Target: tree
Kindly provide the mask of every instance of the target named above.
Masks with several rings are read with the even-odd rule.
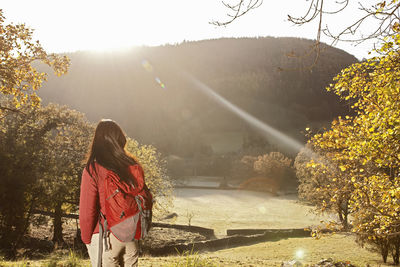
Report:
[[[252,10],[257,8],[261,6],[263,2],[263,0],[238,0],[240,1],[235,1],[235,3],[231,4],[225,1],[222,1],[223,5],[229,10],[227,16],[230,18],[227,20],[222,22],[220,21],[212,21],[211,23],[218,26],[225,26],[231,23],[235,20],[251,11]]]
[[[374,40],[377,44],[384,39],[396,35],[396,31],[393,30],[393,25],[400,20],[399,14],[400,0],[374,0],[372,5],[368,6],[358,1],[358,10],[361,11],[360,16],[355,18],[351,23],[338,30],[336,25],[323,24],[323,20],[327,16],[334,16],[342,13],[345,9],[354,8],[350,0],[337,1],[331,0],[311,0],[306,6],[308,7],[303,16],[297,17],[288,15],[288,20],[294,24],[300,26],[318,20],[315,43],[308,52],[300,57],[315,56],[313,67],[318,60],[321,50],[321,35],[325,35],[332,40],[332,45],[336,44],[340,41],[360,43],[366,40]],[[251,11],[259,7],[263,4],[263,0],[229,0],[222,2],[229,12],[227,13],[228,19],[225,21],[212,21],[211,23],[218,26],[225,26]],[[366,32],[361,32],[362,25],[368,25],[367,29]],[[290,56],[299,56],[292,53]]]
[[[9,112],[4,118],[5,131],[0,131],[0,200],[3,204],[0,208],[0,248],[8,250],[9,255],[13,256],[24,235],[29,229],[35,209],[53,213],[53,240],[55,247],[63,246],[64,242],[62,232],[62,214],[78,211],[80,179],[85,164],[84,159],[94,132],[94,126],[87,121],[83,114],[64,106],[50,104],[32,110],[29,106],[21,107],[21,112]],[[128,139],[127,149],[138,158],[144,169],[146,176],[146,181],[157,200],[156,207],[156,215],[166,213],[172,202],[172,186],[166,174],[165,163],[153,146],[141,145],[136,140]]]
[[[400,40],[400,33],[386,40],[384,45],[378,51],[382,55],[362,62],[354,64],[343,70],[335,79],[335,83],[328,88],[345,100],[352,102],[352,108],[356,111],[356,116],[347,118],[332,124],[331,129],[322,134],[316,135],[310,141],[318,151],[329,151],[335,149],[331,157],[324,156],[324,161],[318,163],[310,162],[309,168],[321,166],[325,168],[332,166],[337,169],[337,179],[351,187],[349,205],[354,215],[352,231],[356,233],[360,242],[373,244],[380,252],[385,263],[390,252],[395,264],[399,264],[400,252],[400,186],[399,182],[400,172],[400,123],[400,93],[399,88],[400,66],[400,54],[399,50]],[[332,191],[341,191],[344,186],[336,183],[332,179],[329,183]],[[399,32],[399,24],[395,24],[392,30]],[[337,201],[339,196],[333,196],[331,202]]]
[[[350,0],[336,2],[338,9],[328,11],[327,6],[335,1],[310,0],[308,10],[304,16],[297,18],[289,16],[289,20],[298,25],[306,24],[316,19],[319,21],[315,46],[318,58],[320,47],[320,38],[322,33],[333,39],[333,44],[339,41],[361,42],[370,39],[380,44],[380,49],[375,49],[379,56],[351,65],[340,72],[328,88],[350,104],[357,115],[335,120],[328,131],[313,136],[308,144],[315,151],[298,155],[298,174],[303,186],[299,188],[312,200],[320,198],[323,202],[319,209],[331,208],[342,199],[347,199],[348,207],[353,213],[354,217],[351,224],[361,243],[372,243],[380,252],[385,263],[388,255],[392,253],[393,261],[397,266],[400,262],[400,141],[400,90],[400,19],[399,14],[400,0],[389,1],[377,0],[369,7],[359,3],[363,15],[345,28],[333,33],[330,27],[322,27],[323,16],[339,14],[349,6]],[[259,0],[239,0],[238,4],[226,6],[235,13],[227,22],[228,24],[257,6],[251,5]],[[369,32],[360,36],[360,26],[369,20],[376,22],[369,25]]]
[[[0,105],[0,112],[7,110],[17,111],[23,105],[28,104],[35,107],[39,105],[40,99],[35,92],[41,87],[43,81],[47,81],[47,74],[38,70],[35,65],[39,62],[43,63],[53,69],[56,74],[59,75],[66,73],[69,65],[69,59],[65,56],[54,54],[48,54],[43,48],[39,42],[32,40],[33,31],[23,24],[5,24],[5,18],[1,8],[0,10],[0,93],[12,101],[5,105]]]
[[[62,217],[63,213],[69,213],[78,211],[80,181],[81,175],[85,164],[84,161],[94,129],[93,125],[89,123],[83,114],[67,107],[54,104],[49,104],[48,106],[39,109],[40,116],[40,120],[46,121],[55,121],[55,126],[44,135],[45,140],[43,150],[43,155],[46,159],[47,166],[43,171],[40,180],[43,184],[41,200],[36,204],[36,208],[46,211],[53,212],[53,243],[55,247],[63,246],[64,242],[62,232]]]
[[[257,159],[254,163],[254,170],[259,173],[267,176],[271,176],[277,179],[283,179],[284,176],[287,175],[287,171],[291,169],[292,160],[286,157],[280,152],[271,152],[267,154],[257,157]]]
[[[41,184],[37,182],[41,176],[41,173],[47,165],[47,161],[43,154],[45,139],[42,137],[56,125],[53,121],[41,121],[37,112],[28,112],[28,108],[25,107],[20,110],[24,113],[9,113],[3,118],[4,122],[4,127],[0,133],[0,200],[2,204],[0,207],[0,241],[1,247],[9,251],[10,256],[14,254],[18,245],[27,229],[35,206],[40,198],[41,188]]]
[[[253,188],[259,190],[266,191],[264,190],[270,191],[275,194],[281,189],[285,186],[291,186],[294,179],[292,164],[292,160],[285,156],[279,152],[272,152],[263,155],[255,156],[245,156],[241,159],[241,163],[251,168],[251,171],[247,173],[247,177],[250,178],[241,184],[239,188]],[[255,172],[259,176],[253,177],[248,175]]]
[[[241,162],[252,168],[254,172],[265,177],[270,177],[277,180],[281,180],[287,176],[291,172],[291,168],[292,160],[286,157],[280,152],[272,152],[263,155],[255,156],[244,156],[241,160]]]
[[[0,209],[0,228],[2,245],[6,248],[10,248],[10,255],[14,253],[31,222],[34,210],[39,209],[55,212],[53,223],[54,229],[53,241],[57,244],[62,243],[62,225],[61,218],[62,212],[68,210],[76,211],[79,200],[79,178],[83,168],[82,162],[84,158],[93,129],[81,113],[71,110],[64,106],[50,105],[32,110],[28,107],[21,107],[21,113],[10,112],[4,117],[5,129],[1,132],[0,155],[1,161],[0,168],[1,200],[3,204]]]
[[[395,264],[399,264],[400,251],[400,205],[399,201],[400,195],[399,189],[400,147],[399,137],[400,131],[400,99],[399,84],[400,70],[399,66],[400,60],[399,47],[400,43],[399,24],[395,23],[392,28],[396,33],[393,37],[389,38],[379,50],[382,55],[364,62],[352,65],[336,77],[336,83],[330,87],[336,93],[343,98],[354,102],[353,107],[357,112],[357,116],[353,118],[352,125],[354,132],[353,137],[346,142],[347,149],[346,154],[362,164],[358,166],[343,166],[352,173],[351,180],[354,184],[355,190],[352,200],[352,205],[356,211],[354,231],[358,234],[361,240],[374,243],[380,248],[382,255],[385,261],[388,249],[392,254]]]
[[[350,227],[348,218],[352,211],[350,208],[350,197],[354,190],[353,186],[349,179],[349,175],[343,172],[343,164],[349,165],[351,161],[342,153],[345,148],[344,145],[347,138],[349,138],[349,132],[348,121],[340,118],[332,122],[331,131],[327,131],[323,133],[314,135],[308,142],[304,148],[299,152],[295,160],[294,166],[296,170],[296,175],[299,182],[298,192],[301,199],[315,206],[317,211],[324,212],[332,212],[336,214],[343,230],[348,230]]]
[[[358,42],[370,39],[380,39],[392,36],[396,34],[391,27],[395,22],[399,20],[398,11],[400,7],[400,0],[393,0],[389,1],[381,0],[375,0],[372,5],[368,6],[358,1],[358,9],[362,11],[362,16],[354,18],[353,22],[338,31],[334,34],[328,24],[324,27],[322,21],[325,16],[334,16],[348,8],[351,8],[350,0],[338,1],[311,0],[307,5],[306,11],[304,15],[299,17],[288,15],[288,20],[295,24],[300,25],[307,24],[314,20],[318,20],[317,36],[316,41],[320,41],[321,33],[333,39],[334,43],[338,41],[351,41]],[[225,26],[251,11],[259,7],[263,4],[263,0],[231,0],[222,2],[224,6],[228,9],[228,20],[224,21],[213,21],[212,24],[219,26]],[[374,21],[375,25],[369,28],[369,32],[358,38],[354,36],[360,31],[360,27],[370,19]],[[345,38],[349,36],[351,38]]]
[[[166,161],[161,156],[161,155],[153,145],[145,145],[139,144],[135,139],[127,138],[126,150],[136,158],[143,168],[145,176],[145,181],[152,193],[155,200],[154,211],[155,217],[161,217],[168,213],[168,209],[172,206],[173,196],[173,191],[172,184],[167,174],[166,165]]]

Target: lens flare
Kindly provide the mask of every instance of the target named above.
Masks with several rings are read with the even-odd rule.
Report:
[[[297,260],[298,259],[303,259],[305,254],[304,250],[300,249],[298,250],[297,250],[295,254]]]
[[[188,73],[183,74],[200,90],[205,94],[225,108],[244,120],[249,124],[258,129],[268,137],[272,137],[280,141],[281,143],[286,145],[295,150],[299,151],[304,145],[298,141],[279,131],[240,108],[223,97],[217,93],[208,86],[203,83]]]
[[[157,76],[155,79],[158,84],[159,84],[161,88],[165,89],[165,85]]]
[[[319,163],[332,167],[338,167],[331,162],[325,157],[319,155],[310,149],[304,146],[304,144],[279,131],[245,111],[229,101],[217,93],[211,88],[200,81],[187,72],[181,72],[185,77],[196,86],[196,88],[208,96],[216,102],[242,119],[252,126],[258,129],[263,133],[266,138],[272,138],[284,145],[291,148],[292,150],[297,152],[303,149],[304,153],[310,158]]]
[[[265,207],[264,206],[260,206],[259,205],[258,210],[261,214],[266,214],[267,211]]]
[[[149,72],[153,72],[153,67],[148,60],[144,59],[142,61],[142,65],[145,70]]]

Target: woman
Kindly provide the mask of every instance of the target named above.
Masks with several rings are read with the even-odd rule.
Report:
[[[143,190],[144,185],[144,178],[143,171],[141,167],[134,158],[125,151],[126,138],[120,127],[113,120],[101,120],[97,126],[90,150],[89,150],[87,162],[82,175],[80,198],[80,210],[79,215],[82,241],[86,244],[91,262],[92,266],[98,266],[99,238],[99,220],[100,212],[105,215],[105,195],[104,180],[110,173],[118,175],[120,181],[129,184],[133,183],[137,191]],[[117,239],[112,233],[105,233],[108,234],[107,242],[110,249],[106,251],[103,250],[102,260],[105,267],[112,266],[137,266],[138,260],[138,241],[122,242]],[[102,218],[100,223],[104,226],[104,219]],[[99,245],[104,249],[105,246]]]

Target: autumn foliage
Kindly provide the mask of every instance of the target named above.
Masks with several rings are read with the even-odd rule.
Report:
[[[239,187],[241,189],[247,189],[259,191],[264,191],[276,194],[279,192],[292,177],[292,160],[285,156],[279,152],[270,152],[270,153],[258,156],[245,156],[240,160],[245,166],[250,167],[250,170],[256,175],[254,175],[242,183]]]
[[[33,30],[27,27],[23,24],[5,24],[5,18],[1,9],[0,10],[0,78],[0,93],[12,101],[12,105],[8,105],[0,104],[0,112],[3,110],[18,108],[22,105],[26,105],[39,106],[40,99],[35,92],[41,87],[43,82],[47,80],[47,73],[38,70],[37,65],[40,62],[54,70],[55,74],[59,75],[67,73],[70,62],[67,57],[56,54],[51,54],[46,52],[38,41],[32,39]]]
[[[353,65],[343,70],[335,79],[335,83],[330,85],[328,89],[350,103],[356,115],[352,117],[339,118],[334,121],[328,131],[314,135],[308,142],[306,150],[299,154],[297,168],[298,176],[301,182],[300,193],[304,198],[318,202],[318,207],[322,210],[330,209],[339,212],[340,207],[346,208],[352,215],[349,222],[361,243],[373,244],[380,252],[385,262],[391,253],[395,264],[399,264],[400,248],[400,169],[400,55],[399,51],[400,39],[400,25],[395,23],[392,29],[398,33],[386,40],[384,44],[378,51],[381,55]]]
[[[169,212],[169,208],[172,206],[173,194],[172,182],[167,174],[167,170],[166,161],[158,150],[154,146],[150,145],[141,144],[134,139],[128,138],[125,149],[137,159],[144,169],[146,183],[155,198],[154,212],[154,216],[157,218],[163,216]]]
[[[56,247],[64,244],[62,232],[62,214],[77,213],[78,209],[81,175],[85,164],[84,160],[90,144],[95,128],[85,117],[82,113],[64,106],[50,104],[44,107],[31,108],[27,106],[22,107],[19,112],[8,112],[2,121],[0,135],[0,203],[0,248],[12,256],[23,240],[24,236],[28,232],[36,210],[52,213],[53,231],[53,241]],[[158,151],[153,146],[143,145],[132,139],[128,139],[126,149],[137,158],[144,170],[147,183],[157,201],[155,215],[162,214],[172,205],[172,186],[166,174],[166,166]]]

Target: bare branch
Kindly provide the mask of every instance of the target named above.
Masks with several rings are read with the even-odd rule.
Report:
[[[358,45],[365,41],[375,39],[378,43],[383,38],[392,36],[395,33],[392,28],[394,24],[400,22],[400,1],[377,1],[378,3],[369,7],[359,2],[358,10],[362,11],[361,17],[357,18],[349,25],[335,33],[331,29],[328,25],[322,26],[323,16],[333,16],[343,11],[349,7],[350,0],[332,0],[328,1],[320,0],[308,0],[308,5],[305,14],[299,17],[288,15],[288,20],[292,23],[300,26],[318,19],[318,25],[315,43],[304,56],[315,56],[310,69],[317,63],[320,55],[320,41],[323,34],[332,40],[331,45],[334,46],[339,42],[351,42]],[[219,26],[226,26],[247,13],[251,10],[259,7],[264,2],[261,0],[232,0],[237,4],[229,4],[224,0],[223,5],[230,10],[227,15],[230,19],[224,22],[214,21],[209,23]],[[371,20],[376,20],[374,26],[368,28],[368,32],[364,34],[361,31],[361,27]],[[336,5],[328,11],[326,5],[330,2]]]
[[[317,0],[317,2],[318,3],[314,4],[315,0],[312,0],[307,11],[305,15],[299,18],[293,17],[289,15],[288,16],[288,20],[293,23],[296,24],[301,25],[309,22],[313,20],[318,14],[318,8],[316,8],[319,2],[319,0]],[[310,18],[307,18],[312,11],[313,13]]]
[[[321,11],[325,14],[329,14],[330,15],[339,13],[345,9],[348,5],[349,4],[349,0],[345,0],[342,2],[338,2],[336,1],[337,4],[342,5],[344,5],[337,10],[333,11]]]
[[[338,9],[333,11],[325,11],[323,4],[317,5],[320,1],[316,0],[312,0],[305,15],[297,18],[288,15],[290,21],[297,25],[302,25],[310,22],[315,19],[319,14],[319,25],[317,31],[317,37],[316,44],[318,44],[321,36],[321,32],[326,36],[333,39],[331,45],[336,45],[339,41],[352,42],[359,44],[366,40],[377,39],[383,36],[389,36],[393,34],[391,26],[393,23],[400,20],[399,14],[400,3],[394,4],[379,4],[369,8],[360,3],[359,4],[359,9],[365,13],[362,17],[357,19],[351,24],[343,29],[338,33],[332,33],[327,24],[324,30],[321,26],[321,15],[333,15],[342,11],[349,6],[349,0],[337,1],[335,3],[342,6]],[[376,28],[373,28],[368,34],[355,37],[356,34],[359,33],[360,29],[364,22],[371,18],[372,18],[378,21]],[[351,34],[355,38],[348,38]]]
[[[20,110],[13,108],[6,107],[2,106],[0,106],[0,110],[2,110],[18,113],[26,115],[25,114],[25,113]]]
[[[248,12],[261,6],[263,2],[263,0],[248,0],[248,2],[246,6],[245,5],[246,0],[239,0],[238,4],[231,5],[223,1],[223,5],[229,9],[233,14],[228,13],[227,16],[232,18],[224,22],[216,21],[209,22],[212,24],[218,26],[225,26],[231,23],[238,18],[248,13]]]

